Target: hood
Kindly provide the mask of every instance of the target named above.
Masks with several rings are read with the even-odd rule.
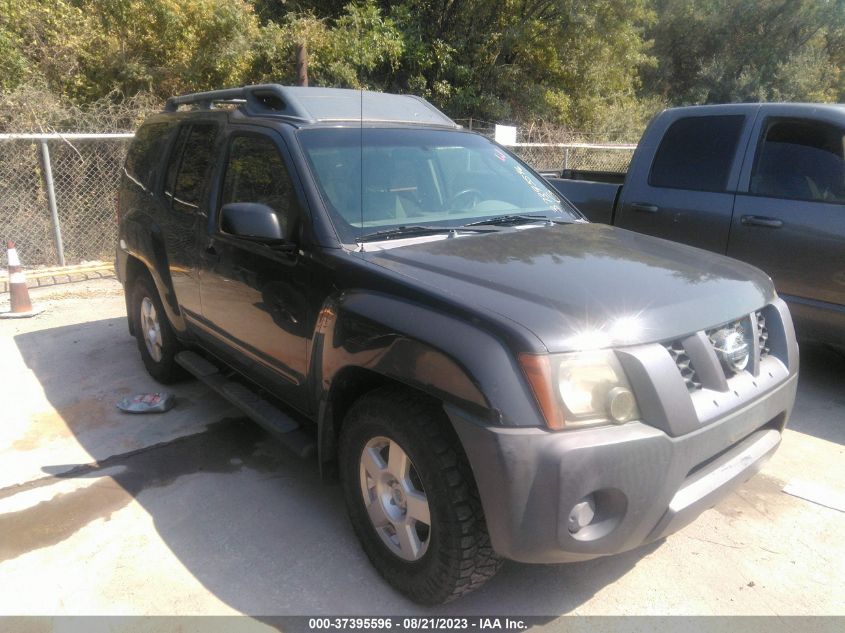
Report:
[[[665,341],[725,323],[758,309],[775,298],[772,282],[762,271],[742,262],[692,247],[600,224],[574,223],[473,234],[364,253],[365,260],[422,283],[462,303],[472,305],[480,312],[493,311],[530,329],[551,352]]]

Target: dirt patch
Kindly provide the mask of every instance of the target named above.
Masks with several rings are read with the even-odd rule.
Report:
[[[82,432],[89,431],[96,428],[106,428],[115,426],[114,416],[114,404],[90,398],[53,410],[38,413],[32,416],[31,420],[26,433],[12,443],[11,450],[22,451],[33,450],[51,441],[76,436]]]
[[[732,503],[724,501],[715,506],[715,510],[724,516],[732,519],[741,517],[750,512],[771,518],[776,506],[772,502],[773,497],[780,497],[784,482],[763,473],[757,473],[738,488],[736,494],[740,495],[745,504]]]

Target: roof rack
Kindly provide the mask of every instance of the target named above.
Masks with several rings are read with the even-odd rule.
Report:
[[[261,84],[175,96],[167,99],[164,112],[176,112],[181,105],[194,105],[203,110],[211,109],[215,104],[238,104],[247,114],[276,116],[302,123],[339,121],[388,122],[458,128],[457,124],[424,99],[413,95],[402,95],[345,89],[312,87],[293,87],[276,84]]]
[[[261,84],[181,95],[168,98],[165,105],[165,112],[176,112],[181,105],[195,105],[200,109],[211,109],[215,103],[233,103],[242,104],[251,113],[271,113],[280,114],[290,118],[311,121],[307,113],[285,87],[277,84]]]

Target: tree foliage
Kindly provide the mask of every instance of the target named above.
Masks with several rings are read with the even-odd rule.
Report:
[[[660,0],[654,6],[661,18],[649,29],[648,36],[653,39],[657,65],[645,73],[645,85],[647,89],[662,96],[672,104],[714,103],[740,101],[835,101],[843,99],[842,67],[845,60],[845,0]]]
[[[339,16],[332,18],[321,17],[312,9],[286,13],[279,22],[269,21],[262,26],[258,46],[259,52],[250,74],[258,80],[295,83],[295,53],[297,45],[304,44],[308,50],[310,82],[314,85],[361,88],[384,83],[383,78],[398,70],[403,49],[403,38],[394,21],[383,15],[373,2],[346,5]]]
[[[9,104],[11,94],[45,91],[76,106],[146,94],[162,99],[172,94],[261,81],[293,82],[296,47],[308,47],[310,84],[411,92],[426,97],[453,116],[502,121],[543,120],[606,133],[640,129],[648,116],[664,105],[752,100],[842,101],[845,93],[845,0],[166,0],[0,0],[0,90]]]

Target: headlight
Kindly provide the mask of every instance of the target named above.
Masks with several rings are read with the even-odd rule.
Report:
[[[609,350],[579,353],[555,357],[559,362],[557,371],[558,391],[567,412],[567,425],[606,422],[623,423],[638,417],[637,404],[627,379],[614,353]]]
[[[569,428],[608,423],[623,423],[640,417],[636,400],[623,370],[612,349],[547,356],[521,354],[520,360],[538,403],[549,427],[555,429]]]

